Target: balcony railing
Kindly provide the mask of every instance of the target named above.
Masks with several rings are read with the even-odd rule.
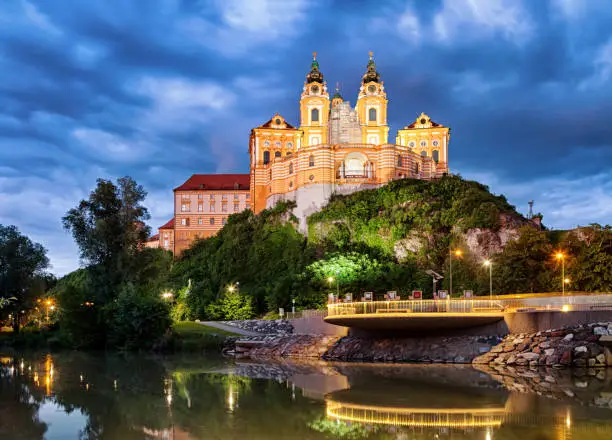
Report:
[[[511,312],[515,313],[541,311],[558,311],[562,312],[579,311],[589,311],[612,310],[612,294],[572,295],[554,295],[522,298],[514,298],[494,297],[490,299],[455,299],[433,300],[407,300],[365,301],[328,304],[328,317],[343,315],[360,315],[394,313],[505,313]]]

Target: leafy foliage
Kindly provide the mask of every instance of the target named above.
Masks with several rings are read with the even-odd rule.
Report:
[[[22,235],[15,226],[6,226],[0,225],[0,298],[4,298],[3,309],[13,312],[13,327],[15,331],[19,331],[21,310],[32,307],[37,290],[35,280],[42,277],[49,264],[45,249],[42,245],[33,242],[26,236]],[[10,304],[6,301],[11,298]]]

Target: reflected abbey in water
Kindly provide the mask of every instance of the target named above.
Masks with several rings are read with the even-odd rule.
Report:
[[[426,439],[535,440],[580,439],[596,440],[612,438],[612,372],[596,370],[582,372],[478,370],[468,366],[325,364],[278,364],[232,363],[217,358],[163,358],[96,356],[79,353],[0,356],[0,439],[25,440],[107,439],[111,440],[138,439],[196,440],[205,439],[363,439],[390,440]]]

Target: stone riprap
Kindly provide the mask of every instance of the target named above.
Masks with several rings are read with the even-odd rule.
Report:
[[[478,364],[510,366],[545,366],[558,368],[567,367],[599,367],[612,366],[612,351],[606,346],[607,340],[612,333],[612,323],[606,322],[582,325],[575,327],[558,329],[526,334],[512,334],[507,336],[489,352],[474,359],[473,363]]]
[[[282,320],[250,320],[228,321],[223,321],[223,323],[240,329],[265,334],[285,335],[293,333],[293,325],[287,320]]]
[[[229,340],[223,353],[256,359],[299,358],[305,359],[312,358],[339,361],[380,362],[454,363],[471,363],[475,357],[490,350],[500,340],[495,337],[441,337],[419,338],[379,339],[314,335],[289,335],[285,336],[250,337]]]

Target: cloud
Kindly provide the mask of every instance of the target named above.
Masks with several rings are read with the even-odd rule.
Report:
[[[26,16],[34,25],[43,30],[51,34],[56,35],[61,35],[62,31],[53,24],[49,18],[49,17],[39,11],[37,7],[33,4],[25,0],[22,0],[22,5]]]
[[[445,42],[458,41],[473,38],[483,39],[498,35],[507,40],[519,44],[523,44],[533,36],[534,30],[534,25],[530,16],[520,1],[514,0],[443,0],[442,7],[433,19],[435,32],[438,39]]]
[[[299,34],[302,28],[300,24],[305,20],[307,10],[313,3],[307,0],[286,0],[282,1],[274,0],[218,0],[216,4],[218,11],[218,20],[214,21],[202,13],[179,21],[179,28],[188,36],[195,39],[204,46],[228,56],[240,56],[255,47],[266,44],[273,44],[277,47],[287,44],[289,40]]]

